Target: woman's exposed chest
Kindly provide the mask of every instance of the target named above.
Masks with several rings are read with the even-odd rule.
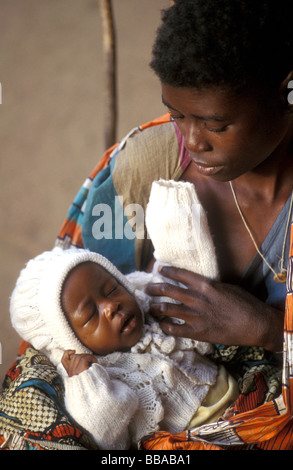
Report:
[[[236,190],[233,197],[231,185],[227,182],[220,182],[198,176],[190,164],[182,178],[183,180],[193,182],[201,202],[207,214],[209,225],[213,238],[216,250],[222,282],[235,282],[242,277],[256,253],[256,249],[253,240],[260,246],[266,238],[287,200],[287,196],[272,203],[256,196],[244,198],[239,198],[238,205],[238,209],[235,200]],[[239,211],[240,209],[246,223],[245,225]],[[241,201],[244,204],[240,206]]]

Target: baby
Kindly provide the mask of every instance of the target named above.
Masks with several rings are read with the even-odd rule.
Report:
[[[151,300],[143,291],[147,283],[158,278],[158,274],[136,272],[125,276],[108,260],[99,254],[82,249],[63,250],[56,248],[31,260],[21,272],[11,299],[11,319],[14,327],[22,337],[37,349],[44,352],[56,366],[64,381],[66,408],[74,420],[89,433],[101,449],[126,449],[137,444],[142,437],[156,430],[161,429],[175,433],[219,416],[237,398],[237,388],[234,381],[223,368],[219,368],[204,356],[212,350],[209,344],[166,335],[155,320],[147,314]],[[155,242],[155,253],[160,251],[159,243]]]

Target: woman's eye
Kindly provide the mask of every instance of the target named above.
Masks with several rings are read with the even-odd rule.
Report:
[[[184,119],[184,116],[180,115],[175,115],[170,112],[169,113],[171,122],[172,121],[180,120]]]
[[[206,129],[211,132],[219,133],[224,132],[227,130],[228,126],[228,125],[223,126],[220,128],[215,128],[211,127],[206,124],[205,125]]]

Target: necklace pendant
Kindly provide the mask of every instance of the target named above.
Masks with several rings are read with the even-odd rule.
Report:
[[[287,276],[287,272],[285,271],[283,271],[275,275],[273,279],[274,279],[275,282],[280,283],[285,283],[286,281]]]
[[[292,190],[290,206],[288,216],[286,229],[284,238],[283,243],[282,257],[279,265],[282,272],[276,273],[272,267],[265,258],[259,249],[257,244],[248,225],[240,208],[237,199],[233,186],[232,181],[229,181],[230,186],[234,199],[237,209],[240,215],[246,229],[255,247],[257,252],[262,259],[274,275],[273,280],[278,283],[285,283],[287,278],[287,270],[283,267],[285,248],[286,241],[290,223],[293,205],[293,192]]]

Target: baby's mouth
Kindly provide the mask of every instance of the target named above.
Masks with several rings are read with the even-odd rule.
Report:
[[[120,327],[121,325],[120,332],[123,333],[128,333],[132,331],[136,325],[136,319],[134,315],[132,313],[128,312],[123,312],[122,314]]]

